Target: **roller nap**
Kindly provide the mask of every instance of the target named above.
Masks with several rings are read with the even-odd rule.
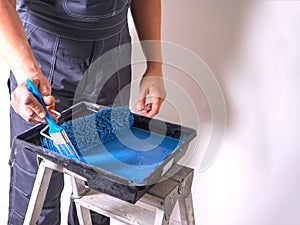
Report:
[[[92,114],[72,120],[66,122],[61,125],[66,132],[70,140],[73,144],[77,151],[82,153],[91,146],[95,145],[99,145],[99,142],[105,143],[113,139],[129,130],[133,123],[133,115],[130,111],[128,107],[123,107],[108,108]],[[47,138],[44,138],[42,146],[54,151],[57,151],[53,143],[53,141]]]

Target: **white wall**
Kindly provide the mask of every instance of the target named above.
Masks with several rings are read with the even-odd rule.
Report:
[[[299,225],[300,195],[300,173],[298,136],[300,129],[298,116],[300,111],[299,102],[300,79],[298,74],[300,70],[299,58],[300,54],[300,1],[207,1],[191,0],[187,1],[167,0],[163,3],[163,39],[188,48],[204,60],[210,68],[220,83],[225,97],[228,116],[226,134],[217,157],[211,166],[204,172],[200,172],[200,163],[206,150],[206,145],[210,139],[211,119],[210,111],[204,94],[190,82],[188,74],[170,66],[165,66],[166,78],[179,82],[185,79],[188,84],[181,84],[192,102],[191,118],[180,118],[182,112],[182,117],[189,117],[180,106],[182,100],[178,97],[176,102],[167,100],[159,116],[161,118],[176,122],[180,121],[189,126],[199,128],[198,139],[190,146],[198,149],[184,162],[195,169],[195,176],[193,186],[193,191],[196,225]],[[8,144],[8,99],[5,81],[7,73],[5,66],[1,64],[1,112],[1,126],[5,133],[0,136],[2,151],[0,161],[2,176],[0,195],[0,215],[1,225],[6,223],[6,213],[9,169],[7,163],[9,153]],[[178,92],[168,81],[168,95],[170,99]],[[138,64],[134,69],[136,78],[140,69]],[[199,113],[195,119],[194,112]]]
[[[197,225],[254,225],[298,225],[300,220],[299,212],[300,208],[300,176],[299,151],[300,147],[298,135],[300,130],[299,121],[300,80],[299,76],[300,68],[299,60],[300,52],[300,1],[205,1],[193,0],[185,1],[174,0],[162,2],[164,6],[163,27],[163,39],[189,48],[205,61],[214,73],[220,83],[225,97],[228,116],[226,134],[220,149],[220,153],[212,165],[204,172],[200,172],[199,167],[206,145],[200,144],[192,159],[187,164],[195,168],[195,177],[193,187],[195,213]],[[205,139],[209,138],[209,129],[202,129],[199,143],[205,143]],[[208,112],[202,108],[199,115],[200,126],[207,121],[202,116]],[[192,95],[190,90],[191,98],[199,105],[199,95]],[[161,117],[170,118],[167,111],[161,112]],[[177,74],[167,74],[168,78],[178,79]],[[177,91],[169,89],[169,96]]]

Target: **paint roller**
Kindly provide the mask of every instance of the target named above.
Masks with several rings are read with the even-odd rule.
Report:
[[[64,122],[61,126],[65,131],[71,142],[76,150],[79,154],[89,147],[99,144],[99,142],[105,143],[127,132],[130,132],[130,128],[132,127],[134,119],[133,114],[127,106],[120,106],[118,107],[107,108],[91,114],[71,120]],[[51,150],[57,152],[56,146],[51,139],[45,137],[43,140],[42,146]]]
[[[64,129],[62,127],[55,123],[43,100],[42,96],[34,84],[30,79],[27,79],[26,81],[28,89],[35,97],[40,103],[43,107],[46,113],[46,117],[45,118],[49,126],[49,134],[51,138],[53,145],[55,145],[56,152],[73,159],[80,159],[80,157],[77,151],[76,151]]]

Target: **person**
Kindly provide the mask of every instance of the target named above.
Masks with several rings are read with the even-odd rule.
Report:
[[[11,123],[11,146],[14,137],[38,123],[45,123],[45,112],[37,100],[27,89],[26,79],[31,79],[42,95],[46,105],[59,111],[66,109],[73,105],[75,93],[77,100],[91,100],[103,105],[112,106],[119,99],[117,104],[129,104],[129,88],[131,80],[130,51],[121,51],[119,46],[131,43],[127,20],[128,10],[131,10],[134,23],[140,40],[152,40],[159,41],[161,37],[161,0],[155,0],[57,0],[1,0],[0,5],[0,54],[11,70],[8,82],[11,101],[10,119]],[[8,224],[14,225],[23,224],[32,189],[38,168],[37,156],[29,151],[22,149],[15,149],[11,154],[10,161],[11,169]],[[160,59],[160,46],[156,44],[142,47],[147,61],[145,73],[141,76],[139,96],[137,103],[137,109],[145,116],[153,117],[158,113],[166,94],[162,77],[162,62],[150,59],[154,54]],[[63,175],[55,171],[52,175],[49,187],[38,224],[46,224],[53,225],[60,224],[60,199],[64,184]],[[90,66],[109,51],[114,52],[109,60],[97,64],[96,72],[89,71]],[[109,224],[109,218],[91,212],[93,224]],[[71,200],[68,220],[68,224],[78,224],[74,204]],[[112,74],[106,79],[101,79],[106,70],[102,68],[114,68]],[[118,62],[125,60],[129,61],[128,65],[118,70]],[[145,101],[151,95],[150,102]],[[123,97],[117,97],[121,92]],[[99,86],[102,90],[96,90]]]

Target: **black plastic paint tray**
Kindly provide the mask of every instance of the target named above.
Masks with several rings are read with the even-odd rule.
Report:
[[[19,146],[23,146],[27,149],[85,178],[90,188],[106,193],[126,201],[134,203],[168,171],[183,157],[187,150],[189,144],[196,136],[196,131],[190,128],[151,118],[144,117],[133,113],[134,122],[133,120],[132,130],[142,135],[147,132],[156,137],[164,137],[164,139],[170,140],[171,148],[167,155],[162,157],[159,161],[147,162],[147,157],[143,165],[138,165],[129,161],[123,162],[121,158],[108,152],[104,155],[99,154],[96,149],[96,156],[93,149],[91,154],[86,155],[87,161],[83,162],[67,158],[42,146],[43,136],[39,133],[46,125],[38,125],[17,136],[14,140],[14,147],[16,151]],[[59,121],[60,124],[66,121],[72,120],[107,108],[107,107],[87,102],[81,102],[62,112]],[[153,150],[148,150],[150,151],[141,153],[150,158],[156,157],[157,153]],[[134,143],[135,146],[144,145],[150,145],[145,141],[143,144],[143,139],[139,139],[138,143]],[[107,148],[119,148],[114,142],[108,143]],[[113,172],[115,171],[109,168],[118,162],[118,172]],[[128,153],[120,151],[122,154]],[[104,161],[102,164],[98,161]]]

